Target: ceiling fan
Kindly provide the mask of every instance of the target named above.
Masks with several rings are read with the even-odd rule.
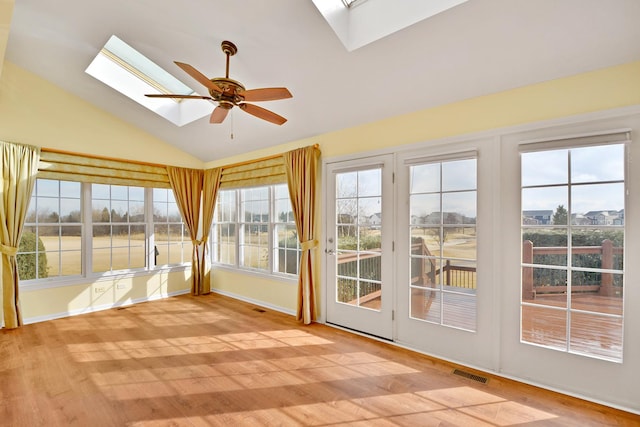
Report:
[[[278,125],[285,123],[287,119],[271,111],[247,102],[256,102],[277,100],[291,98],[292,94],[285,87],[263,88],[246,90],[240,82],[229,78],[229,58],[237,53],[237,48],[231,41],[223,41],[221,47],[226,56],[226,74],[224,78],[220,77],[210,79],[190,65],[175,61],[180,68],[208,89],[210,96],[169,94],[146,94],[147,97],[158,98],[204,99],[218,102],[218,106],[213,111],[210,117],[210,123],[222,123],[231,109],[235,106],[248,113],[262,119]]]

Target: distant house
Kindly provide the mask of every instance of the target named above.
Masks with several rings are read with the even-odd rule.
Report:
[[[381,222],[381,213],[377,213],[370,215],[367,219],[369,224],[373,226],[380,226]]]
[[[582,214],[572,214],[571,217],[571,224],[574,225],[592,225],[593,221],[589,218]]]
[[[622,223],[620,217],[620,211],[612,210],[600,210],[598,211],[590,211],[584,214],[585,217],[590,219],[593,225],[618,225],[623,223],[624,216],[624,212],[622,212]]]
[[[522,212],[523,218],[523,225],[546,225],[551,224],[551,220],[553,215],[553,210],[525,210]]]

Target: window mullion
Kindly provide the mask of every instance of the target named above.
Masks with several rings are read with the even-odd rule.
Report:
[[[146,230],[146,270],[151,270],[156,268],[155,261],[155,233],[153,209],[153,188],[145,188],[144,195],[145,228]]]
[[[268,226],[268,261],[269,271],[272,275],[274,273],[275,269],[273,264],[275,259],[273,252],[274,252],[274,232],[275,228],[274,224],[275,208],[275,191],[274,186],[269,186],[268,196],[269,198],[269,202],[268,204],[269,208],[268,217],[269,221]]]
[[[81,228],[82,244],[83,250],[82,275],[85,277],[89,276],[93,270],[93,227],[92,204],[92,200],[91,183],[81,183],[82,203],[82,223]]]

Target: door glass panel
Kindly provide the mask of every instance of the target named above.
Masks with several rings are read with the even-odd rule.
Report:
[[[588,313],[576,312],[572,312],[571,323],[571,328],[570,351],[585,354],[589,354],[609,359],[617,360],[622,350],[622,317],[614,317],[604,316]]]
[[[625,203],[624,144],[580,147],[521,154],[522,172],[522,311],[521,328],[523,341],[583,355],[621,361],[624,283],[624,207]]]
[[[476,218],[477,214],[476,159],[465,159],[414,165],[409,166],[410,188],[409,202],[411,246],[410,251],[410,314],[411,318],[463,329],[476,330],[476,272],[477,262]],[[428,183],[415,181],[427,179],[433,180]]]
[[[560,350],[567,350],[567,315],[565,310],[561,310],[540,306],[522,305],[522,330],[521,335],[522,341],[536,344]]]
[[[411,298],[410,314],[411,318],[422,320],[438,324],[441,316],[441,298],[442,294],[438,291],[434,290],[415,288],[411,288],[410,300]]]
[[[368,309],[379,310],[381,305],[382,239],[381,231],[382,223],[382,172],[380,168],[336,174],[336,199],[337,258],[336,301]]]

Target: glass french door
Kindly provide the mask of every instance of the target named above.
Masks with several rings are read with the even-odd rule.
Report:
[[[325,249],[327,272],[327,322],[387,339],[392,339],[393,331],[392,273],[393,269],[392,240],[393,229],[392,156],[379,156],[363,159],[327,164],[327,220]]]

